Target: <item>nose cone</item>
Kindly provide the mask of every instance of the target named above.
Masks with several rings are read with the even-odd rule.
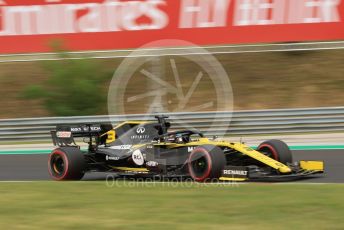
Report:
[[[277,169],[282,173],[291,173],[292,171],[289,167],[285,166],[281,167]]]

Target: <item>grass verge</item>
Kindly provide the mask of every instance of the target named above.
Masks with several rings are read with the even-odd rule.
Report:
[[[337,229],[344,229],[342,218],[344,213],[344,184],[312,184],[308,185],[300,184],[266,184],[212,185],[184,183],[166,184],[157,184],[118,182],[112,187],[107,186],[105,182],[71,182],[67,183],[47,182],[39,182],[17,183],[4,182],[0,184],[0,221],[2,229],[97,229],[222,229]]]

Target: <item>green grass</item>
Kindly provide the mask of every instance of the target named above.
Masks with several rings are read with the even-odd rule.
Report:
[[[119,182],[113,187],[106,186],[105,182],[72,182],[66,183],[50,182],[14,183],[6,182],[0,184],[0,223],[1,229],[123,229],[254,229],[344,229],[344,224],[342,220],[344,213],[344,184],[313,185],[277,184],[221,185],[188,184],[182,183],[169,185],[165,184],[151,184],[133,183],[125,185],[124,182]]]

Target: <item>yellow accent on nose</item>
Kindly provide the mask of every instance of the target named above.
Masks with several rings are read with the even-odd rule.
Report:
[[[292,170],[288,167],[285,166],[283,167],[278,168],[278,170],[282,173],[290,173]]]

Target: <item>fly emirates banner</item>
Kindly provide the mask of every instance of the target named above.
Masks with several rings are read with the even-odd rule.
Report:
[[[64,48],[75,51],[92,50],[103,50],[136,48],[156,40],[169,39],[184,40],[199,45],[241,44],[298,41],[319,41],[344,39],[344,0],[0,0],[0,54],[15,53],[49,52],[54,41],[62,41]],[[164,45],[179,46],[171,42]]]

